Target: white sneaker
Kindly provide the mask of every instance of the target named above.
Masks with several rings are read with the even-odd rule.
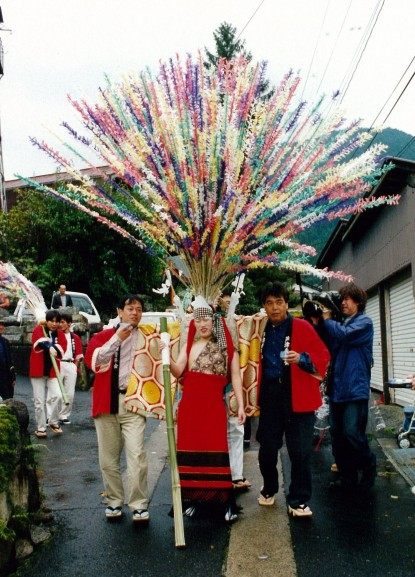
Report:
[[[292,508],[289,504],[287,508],[288,510],[288,514],[294,517],[310,517],[314,514],[313,513],[307,504],[303,504],[293,508]]]

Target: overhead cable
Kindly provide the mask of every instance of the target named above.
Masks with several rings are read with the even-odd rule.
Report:
[[[347,92],[353,79],[358,67],[365,52],[379,18],[381,12],[385,4],[385,0],[381,0],[381,4],[379,9],[375,15],[373,24],[369,32],[360,54],[357,59],[356,63],[348,81],[342,93],[339,105],[342,103]]]
[[[326,8],[324,13],[322,22],[319,31],[316,41],[314,49],[310,63],[305,81],[303,87],[302,93],[301,96],[301,100],[303,100],[303,96],[305,92],[308,80],[312,67],[317,49],[325,22],[331,0],[327,0]]]
[[[237,40],[238,40],[247,27],[258,11],[261,7],[265,0],[261,0],[260,4],[257,7],[242,29],[241,30],[236,39]]]
[[[327,62],[321,78],[320,82],[316,91],[316,94],[319,94],[320,89],[331,61],[336,48],[343,29],[345,23],[351,7],[353,0],[350,0],[346,11],[340,27],[338,32],[331,52]]]
[[[379,118],[386,106],[389,101],[404,77],[414,61],[415,61],[415,57],[414,55],[405,70],[402,74],[398,81],[385,102],[380,110],[372,122],[369,128],[371,129],[375,124],[378,118]],[[384,123],[386,119],[382,122]]]

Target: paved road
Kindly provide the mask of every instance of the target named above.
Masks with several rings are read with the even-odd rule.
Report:
[[[245,455],[246,473],[254,483],[254,489],[240,498],[245,513],[231,531],[220,519],[185,519],[186,549],[177,551],[174,546],[173,521],[168,515],[171,501],[169,472],[166,466],[166,437],[164,425],[153,421],[146,426],[150,460],[150,487],[154,490],[151,503],[151,522],[149,527],[134,528],[127,514],[119,523],[107,523],[103,516],[104,507],[100,495],[102,484],[98,466],[95,433],[89,414],[89,392],[77,392],[73,424],[66,427],[61,437],[50,437],[39,445],[43,488],[47,504],[54,510],[56,522],[53,539],[33,556],[19,572],[19,577],[55,577],[60,574],[69,577],[114,575],[147,577],[160,574],[172,576],[219,577],[357,577],[375,576],[406,577],[415,575],[415,564],[413,551],[415,498],[403,478],[393,470],[375,441],[380,467],[375,492],[370,496],[332,494],[327,490],[331,460],[330,447],[326,443],[313,455],[314,489],[312,507],[315,513],[312,520],[287,520],[283,495],[279,495],[276,507],[268,509],[257,507],[256,497],[260,484],[255,442]],[[19,378],[15,397],[26,402],[33,417],[29,379]],[[285,481],[289,483],[286,453],[282,458]]]

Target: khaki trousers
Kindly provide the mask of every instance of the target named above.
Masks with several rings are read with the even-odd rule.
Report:
[[[118,414],[112,415],[106,414],[95,417],[95,426],[97,434],[100,466],[109,506],[114,507],[123,506],[126,501],[131,510],[148,508],[148,491],[147,480],[148,466],[147,457],[144,447],[144,435],[146,423],[145,417],[127,411],[124,402],[125,395],[119,394],[119,409]],[[120,460],[123,446],[125,450],[129,494],[126,499],[123,485],[120,467]]]

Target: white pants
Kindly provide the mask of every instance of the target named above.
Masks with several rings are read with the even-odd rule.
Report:
[[[62,400],[59,416],[59,420],[68,419],[70,415],[72,410],[75,391],[76,382],[77,378],[77,368],[74,362],[60,362],[60,372],[63,382],[64,388],[66,392],[68,399],[69,403],[67,406]]]
[[[119,395],[119,413],[114,415],[105,414],[95,418],[95,425],[98,441],[99,461],[104,484],[106,490],[108,505],[112,507],[123,506],[127,502],[131,510],[148,508],[148,493],[147,478],[148,468],[147,457],[144,447],[144,435],[146,423],[146,417],[126,411],[124,400],[125,395]],[[123,446],[125,449],[129,494],[126,501],[120,468],[120,459]]]
[[[48,418],[50,424],[59,424],[59,411],[61,399],[61,394],[57,378],[40,377],[38,378],[31,378],[31,382],[33,390],[33,396],[35,412],[35,418],[37,426],[37,430],[42,431],[46,431],[46,419]]]
[[[244,429],[244,425],[238,423],[238,417],[232,416],[228,416],[228,426],[227,424],[229,454],[231,474],[233,481],[243,479],[243,449]]]

